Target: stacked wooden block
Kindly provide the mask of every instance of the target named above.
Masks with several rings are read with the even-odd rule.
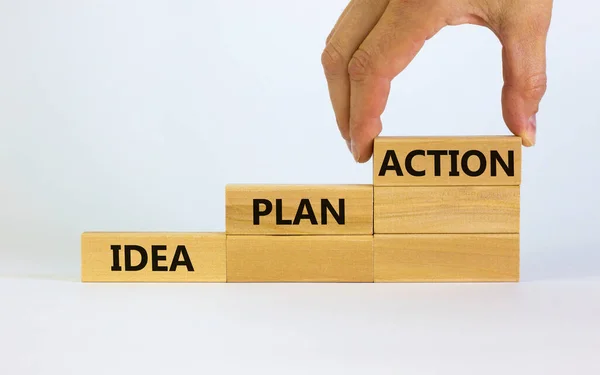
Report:
[[[375,281],[516,281],[519,277],[519,250],[521,159],[520,139],[516,137],[455,137],[415,138],[378,138],[374,150],[374,249]]]
[[[227,279],[234,282],[255,281],[373,282],[373,187],[368,185],[308,186],[230,186],[226,190]]]
[[[82,280],[92,282],[366,282],[518,281],[519,276],[519,252],[521,140],[516,137],[382,137],[375,140],[373,161],[374,173],[372,185],[227,185],[226,190],[226,233],[83,233],[82,238]]]

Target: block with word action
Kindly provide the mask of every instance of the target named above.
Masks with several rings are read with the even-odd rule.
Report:
[[[88,232],[81,235],[81,276],[83,282],[226,282],[226,237],[224,233],[118,233]]]
[[[514,282],[519,281],[520,255],[518,234],[450,234],[380,235],[375,234],[374,239],[374,282]]]
[[[373,282],[373,260],[372,235],[330,236],[237,236],[227,235],[227,282]]]
[[[383,187],[375,186],[374,191],[374,234],[393,234],[430,233],[434,234],[463,233],[520,233],[520,186],[413,186]]]
[[[226,190],[226,234],[245,235],[259,234],[264,235],[292,235],[373,234],[373,187],[369,185],[227,185]]]
[[[374,186],[393,186],[416,185],[428,186],[437,185],[521,185],[521,138],[514,136],[473,136],[469,137],[379,137],[374,140],[373,173]]]

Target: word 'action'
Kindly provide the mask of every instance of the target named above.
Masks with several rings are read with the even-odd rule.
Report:
[[[451,177],[465,175],[471,177],[477,177],[483,175],[487,170],[492,177],[497,177],[500,169],[505,176],[515,177],[515,159],[513,150],[508,150],[504,157],[498,150],[491,150],[488,155],[478,150],[468,150],[461,155],[460,150],[431,150],[417,149],[406,153],[401,163],[395,150],[388,150],[386,151],[377,176],[386,176],[387,171],[392,171],[397,176],[404,176],[404,171],[410,175],[416,177],[423,177],[431,173],[435,176],[441,176],[443,168]],[[422,167],[416,167],[415,164],[419,164]],[[421,159],[426,157],[426,161]],[[444,162],[444,168],[441,167]]]

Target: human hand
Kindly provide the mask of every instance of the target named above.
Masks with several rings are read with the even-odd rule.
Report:
[[[546,40],[552,12],[552,0],[351,0],[327,38],[327,44],[322,54],[322,62],[337,123],[343,137],[357,162],[367,162],[373,153],[373,140],[381,131],[382,125],[380,117],[385,109],[392,79],[403,71],[421,49],[425,42],[447,25],[473,24],[487,27],[496,35],[502,44],[503,73],[502,110],[504,121],[512,133],[522,138],[524,147],[535,145],[536,127],[536,114],[546,89]]]

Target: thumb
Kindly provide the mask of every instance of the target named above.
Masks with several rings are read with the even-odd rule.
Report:
[[[503,46],[502,56],[503,60],[503,72],[504,84],[502,92],[502,109],[504,120],[512,133],[521,137],[524,146],[533,146],[536,141],[537,122],[536,118],[540,103],[546,91],[547,84],[546,65],[546,41],[550,18],[549,14],[540,14],[538,10],[535,16],[521,14],[515,22],[501,28],[498,34]]]

